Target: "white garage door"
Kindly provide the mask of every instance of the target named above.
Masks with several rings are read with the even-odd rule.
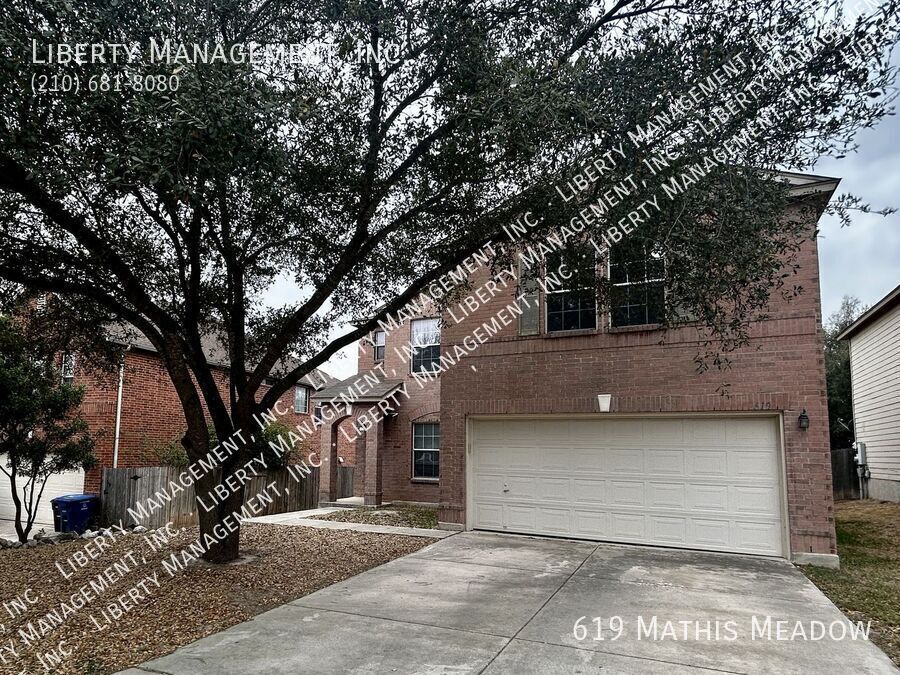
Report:
[[[473,421],[469,486],[472,527],[480,529],[768,555],[783,555],[780,464],[776,421],[772,418],[642,418],[514,419]]]
[[[53,517],[50,500],[55,497],[70,494],[83,494],[84,480],[84,472],[79,470],[51,476],[48,480],[39,504],[37,517],[35,522],[41,524],[53,524]],[[8,477],[0,472],[0,520],[13,520],[15,516],[15,508],[12,498]],[[19,478],[17,482],[21,496],[23,479]],[[5,456],[0,456],[0,461],[6,466]]]

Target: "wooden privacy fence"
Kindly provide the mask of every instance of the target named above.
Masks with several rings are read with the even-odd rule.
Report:
[[[106,525],[121,523],[126,526],[140,524],[150,528],[160,528],[170,522],[177,527],[192,527],[198,524],[197,506],[193,485],[178,491],[173,485],[180,486],[179,477],[185,470],[173,467],[144,467],[140,468],[104,468],[101,492],[101,521]],[[270,470],[253,476],[245,485],[245,503],[265,490],[267,496],[274,498],[271,503],[261,504],[259,499],[253,500],[259,516],[316,508],[318,504],[319,469],[313,467],[308,475],[304,475],[307,467]],[[142,515],[139,522],[129,510]],[[275,485],[266,491],[269,484]]]
[[[835,500],[852,499],[859,499],[859,480],[854,459],[855,451],[851,448],[831,449],[832,480],[833,484],[833,494]]]

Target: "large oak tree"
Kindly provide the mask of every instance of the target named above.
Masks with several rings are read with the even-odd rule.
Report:
[[[514,250],[501,229],[526,213],[538,224],[524,238],[538,241],[623,180],[640,186],[583,230],[594,238],[686,171],[726,147],[733,150],[628,237],[629,245],[652,245],[666,256],[666,288],[707,327],[712,355],[745,342],[749,323],[763,313],[771,293],[798,294],[789,278],[800,239],[813,235],[809,216],[783,217],[790,193],[771,173],[778,168],[809,169],[820,155],[846,153],[858,129],[875,123],[890,108],[888,48],[897,41],[897,1],[888,0],[858,16],[842,16],[839,0],[480,0],[327,0],[313,4],[275,0],[83,0],[8,0],[0,24],[0,277],[60,296],[138,327],[159,351],[180,398],[188,428],[184,443],[192,462],[208,452],[206,409],[220,439],[251,424],[251,414],[267,408],[304,375],[352,343],[489,240],[500,258]],[[303,58],[237,63],[150,63],[149,40],[179,43],[307,45]],[[129,63],[44,64],[48,44],[101,43],[135,44],[140,56]],[[554,188],[621,143],[626,150],[610,171],[571,201]],[[221,396],[201,347],[201,335],[213,332],[227,345],[231,364],[229,396]],[[301,288],[294,302],[272,310],[264,301],[268,288],[285,275]],[[179,78],[174,92],[140,91],[129,84],[150,75]],[[199,523],[205,533],[242,503],[240,490]],[[226,561],[238,554],[236,532],[207,551],[210,560]],[[78,75],[79,91],[31,91],[34,83],[68,86],[62,75]],[[742,64],[687,105],[680,105],[735,62]],[[664,153],[669,165],[654,173],[643,160]],[[329,338],[346,317],[366,317],[336,338]],[[224,462],[225,476],[243,461],[236,454]],[[725,107],[747,88],[746,105]],[[200,493],[212,489],[211,478],[203,478]],[[296,367],[278,367],[290,355]]]

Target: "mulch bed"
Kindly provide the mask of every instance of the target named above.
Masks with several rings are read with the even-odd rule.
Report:
[[[37,657],[57,648],[63,639],[71,653],[53,672],[90,674],[111,673],[172,652],[179,647],[243,621],[257,614],[432,544],[432,539],[272,525],[243,524],[240,548],[250,561],[242,565],[212,566],[194,563],[171,577],[160,564],[173,553],[197,539],[197,529],[183,531],[155,552],[141,535],[123,535],[75,573],[65,562],[74,553],[85,550],[90,541],[79,540],[41,547],[0,550],[0,603],[6,603],[32,588],[31,600],[38,599],[15,619],[0,606],[0,646],[6,647],[12,639],[19,658],[1,648],[0,673],[46,672]],[[124,562],[130,569],[107,588],[89,603],[27,648],[17,630],[35,624],[52,609],[60,609],[60,602],[72,603],[71,596],[115,562]],[[146,576],[158,572],[159,587],[146,583],[147,594],[133,604],[133,608],[99,632],[89,617],[93,616],[102,625],[106,622],[102,610]],[[72,577],[66,580],[54,563],[58,562]]]

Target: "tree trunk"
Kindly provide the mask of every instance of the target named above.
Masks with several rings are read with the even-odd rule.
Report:
[[[235,511],[239,512],[243,501],[243,488],[233,493],[229,488],[229,496],[223,500],[216,492],[216,487],[224,484],[224,478],[232,473],[240,454],[235,452],[236,457],[229,457],[220,471],[204,472],[196,481],[194,485],[196,498],[201,542],[205,547],[204,560],[215,563],[226,563],[237,559],[239,555],[239,544],[240,528],[235,526],[234,518],[231,514]],[[182,442],[192,462],[207,455],[210,448],[206,427],[202,429],[189,429]]]
[[[22,504],[17,489],[16,479],[18,466],[17,462],[13,461],[9,478],[12,499],[15,509],[14,527],[18,538],[21,543],[27,542],[32,525],[33,518],[27,518],[24,527],[22,523]]]
[[[224,460],[219,471],[204,474],[195,483],[195,492],[197,496],[200,539],[206,548],[203,558],[212,563],[227,563],[239,558],[240,523],[239,518],[244,501],[245,486],[241,485],[236,490],[229,487],[225,480],[244,464],[245,448],[241,447]],[[210,450],[210,441],[206,427],[202,429],[190,429],[182,441],[192,461],[205,456]],[[249,429],[248,425],[240,426],[237,420],[218,419],[215,427],[219,436],[224,436],[227,429]],[[215,491],[224,487],[227,493],[224,497]]]
[[[237,559],[239,555],[240,528],[232,513],[240,511],[243,502],[244,488],[231,492],[227,498],[220,503],[216,503],[220,498],[215,491],[216,486],[224,483],[220,477],[226,474],[216,472],[201,477],[195,485],[196,494],[201,497],[204,504],[208,506],[214,504],[208,511],[198,502],[199,523],[201,540],[207,547],[203,559],[215,563],[226,563]],[[227,525],[216,526],[227,522]]]

